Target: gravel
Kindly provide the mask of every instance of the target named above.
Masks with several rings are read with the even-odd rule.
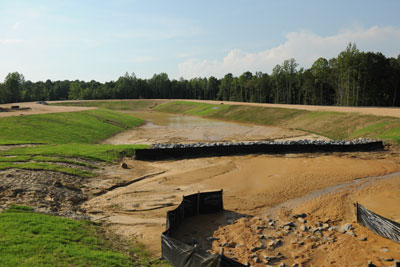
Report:
[[[328,145],[337,146],[348,146],[364,144],[372,143],[378,141],[374,139],[364,138],[359,138],[351,141],[347,140],[305,140],[307,139],[292,141],[255,141],[233,142],[217,142],[205,143],[201,142],[193,143],[182,144],[178,143],[172,144],[165,144],[159,143],[151,145],[153,149],[192,148],[204,147],[227,146],[242,146],[265,145],[305,145],[324,146]]]

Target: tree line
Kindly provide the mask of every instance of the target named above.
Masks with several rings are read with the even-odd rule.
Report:
[[[10,73],[0,85],[0,103],[7,103],[49,100],[102,99],[156,99],[195,99],[269,103],[351,106],[400,106],[400,95],[398,91],[400,83],[400,55],[396,58],[388,58],[378,52],[360,52],[356,45],[351,43],[336,57],[328,60],[324,58],[317,59],[309,69],[300,68],[294,58],[286,60],[281,64],[276,65],[271,74],[259,72],[254,73],[246,72],[237,77],[229,73],[219,80],[215,77],[171,80],[166,73],[155,74],[151,79],[142,79],[127,73],[116,81],[101,83],[93,80],[89,82],[81,81],[41,81],[35,82],[25,81],[24,76],[17,72]]]

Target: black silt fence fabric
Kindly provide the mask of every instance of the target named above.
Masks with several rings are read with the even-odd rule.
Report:
[[[244,267],[245,265],[228,258],[222,255],[215,255],[207,252],[203,250],[186,244],[163,234],[162,237],[162,257],[175,267]]]
[[[360,204],[356,203],[357,215],[357,222],[362,225],[369,229],[375,233],[381,236],[389,239],[398,243],[400,243],[400,224],[396,222],[381,216],[367,209]]]
[[[182,158],[193,158],[213,156],[245,155],[248,154],[268,154],[291,153],[307,153],[330,152],[351,152],[372,151],[384,149],[383,142],[379,141],[373,142],[359,144],[341,145],[335,144],[323,144],[319,145],[313,144],[263,144],[241,145],[226,145],[216,146],[194,147],[172,148],[162,148],[140,149],[136,150],[135,157],[138,160],[164,160],[173,158],[177,159]]]
[[[244,265],[226,257],[223,255],[215,255],[207,252],[199,248],[191,246],[173,238],[170,235],[179,228],[180,225],[186,218],[200,214],[216,213],[217,212],[223,211],[222,190],[221,191],[209,192],[195,194],[183,197],[181,204],[174,210],[168,212],[167,214],[166,231],[161,235],[162,257],[174,266],[177,267],[193,267],[197,266],[202,267],[243,267]]]

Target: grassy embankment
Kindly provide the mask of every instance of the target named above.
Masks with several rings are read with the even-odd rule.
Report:
[[[99,100],[94,101],[86,101],[64,102],[54,103],[50,105],[68,106],[91,107],[95,107],[108,109],[115,110],[132,110],[136,111],[147,110],[163,102],[164,101],[152,100],[109,100],[105,101]]]
[[[368,115],[363,115],[356,113],[309,111],[293,109],[260,107],[252,106],[211,104],[182,101],[175,101],[159,105],[153,109],[157,111],[201,116],[218,119],[274,126],[300,130],[324,136],[333,139],[351,139],[363,137],[377,138],[392,142],[400,143],[400,119],[392,117],[387,117]]]
[[[96,162],[112,162],[124,156],[133,155],[136,149],[145,146],[129,145],[105,145],[96,143],[108,137],[124,130],[141,124],[142,120],[110,110],[99,109],[79,112],[47,114],[0,118],[0,144],[41,144],[27,147],[17,147],[6,150],[0,150],[0,169],[17,168],[39,170],[49,170],[87,177],[95,175],[92,171],[84,171],[72,166],[82,166],[92,169],[96,169]],[[32,212],[29,207],[13,207],[0,214],[0,266],[140,266],[167,265],[163,262],[154,259],[137,244],[129,243],[117,239],[109,240],[110,235],[101,234],[102,228],[85,221],[79,221]],[[58,162],[68,163],[72,167],[57,166]]]
[[[20,206],[14,206],[4,212],[0,213],[0,266],[112,266],[149,266],[162,264],[159,260],[154,261],[140,248],[134,247],[114,237],[110,240],[106,240],[102,229],[92,223],[85,221],[79,221],[32,212],[32,208]],[[119,252],[115,249],[117,245],[124,246],[124,252]],[[120,246],[117,250],[121,250]]]
[[[109,109],[120,110],[138,110],[137,106],[144,110],[152,107],[156,111],[201,116],[225,120],[274,126],[301,130],[306,132],[318,134],[333,139],[352,139],[362,137],[368,137],[381,139],[392,142],[400,143],[400,118],[366,115],[354,113],[314,111],[310,111],[294,109],[261,107],[240,105],[228,105],[212,104],[183,101],[174,101],[154,106],[159,102],[152,100],[135,100],[133,101],[101,101],[79,102],[69,102],[57,104],[58,105],[63,105],[95,107],[105,107]]]
[[[129,128],[140,125],[143,121],[128,115],[105,109],[98,109],[78,112],[45,114],[26,116],[20,116],[0,118],[0,144],[27,144],[31,143],[43,145],[24,147],[18,147],[7,150],[0,151],[0,169],[14,168],[42,170],[50,170],[83,176],[93,176],[93,172],[57,165],[57,162],[60,162],[88,167],[90,169],[96,169],[95,165],[82,161],[82,159],[94,161],[100,161],[111,162],[126,155],[133,155],[136,148],[141,148],[145,146],[123,145],[116,146],[95,144],[106,138]]]

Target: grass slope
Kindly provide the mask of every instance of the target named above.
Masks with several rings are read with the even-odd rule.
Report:
[[[117,145],[95,144],[100,141],[126,129],[140,125],[143,121],[126,114],[104,109],[91,110],[79,112],[47,114],[0,118],[0,144],[42,143],[41,145],[11,148],[7,150],[0,150],[0,170],[12,168],[35,170],[48,170],[86,177],[90,177],[97,174],[87,170],[96,169],[96,161],[112,162],[125,156],[133,156],[136,148],[144,148],[146,145]],[[29,207],[14,207],[0,214],[0,266],[155,266],[170,266],[163,262],[152,259],[149,255],[139,244],[124,242],[107,241],[103,235],[99,235],[99,227],[84,221],[76,221],[64,218],[35,213]],[[65,162],[67,165],[58,165]]]
[[[67,143],[95,143],[124,130],[142,124],[143,120],[124,114],[114,111],[102,109],[96,109],[87,111],[64,113],[58,113],[23,116],[17,116],[2,118],[0,120],[0,144],[40,143],[64,144]]]
[[[154,261],[147,255],[141,251],[130,248],[131,254],[142,254],[139,259],[132,257],[125,253],[116,251],[110,246],[118,247],[110,242],[100,238],[97,232],[99,227],[92,224],[86,221],[79,221],[37,213],[33,213],[30,208],[21,206],[14,206],[7,211],[0,213],[0,266],[109,266],[150,266],[154,264],[163,264],[158,261]]]
[[[110,110],[102,109],[95,109],[86,111],[66,113],[59,113],[9,117],[0,119],[0,144],[42,143],[43,145],[24,147],[19,147],[3,151],[0,150],[0,169],[18,168],[23,169],[56,171],[84,177],[94,176],[95,174],[90,171],[83,171],[76,168],[71,168],[57,165],[56,162],[61,162],[84,166],[85,164],[80,164],[70,159],[68,160],[64,157],[87,159],[98,161],[112,162],[125,156],[133,156],[136,148],[144,148],[147,146],[137,145],[120,145],[116,146],[103,144],[94,144],[124,130],[142,124],[143,120],[134,117],[129,115]]]
[[[148,110],[152,107],[160,103],[160,101],[152,100],[134,100],[118,101],[109,100],[105,101],[88,101],[70,102],[66,102],[54,103],[50,105],[65,106],[69,106],[92,107],[96,107],[114,110],[136,110],[134,111],[143,110]]]
[[[136,149],[149,147],[146,145],[120,145],[98,144],[64,144],[60,145],[44,145],[29,147],[19,147],[3,151],[0,151],[0,155],[7,156],[40,156],[66,157],[79,158],[99,161],[112,162],[126,156],[133,156]],[[45,158],[43,161],[50,161]],[[16,159],[15,161],[18,161],[18,157]]]
[[[351,139],[361,137],[368,137],[377,138],[400,143],[400,119],[391,117],[385,117],[369,115],[363,115],[355,113],[330,112],[297,110],[298,109],[275,108],[251,106],[210,104],[181,101],[174,101],[157,106],[154,110],[165,112],[193,115],[198,115],[212,118],[274,126],[297,129],[327,137],[333,139]]]
[[[91,177],[96,175],[93,172],[85,171],[79,169],[61,166],[54,164],[39,162],[26,162],[22,163],[8,162],[0,162],[0,170],[11,169],[17,169],[36,170],[40,170],[53,171],[74,175],[84,177]]]

